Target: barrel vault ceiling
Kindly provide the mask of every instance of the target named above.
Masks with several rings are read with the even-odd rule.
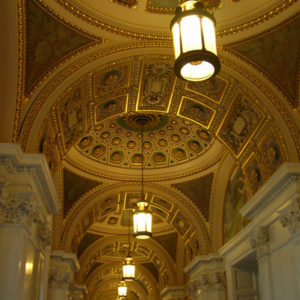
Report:
[[[44,153],[59,193],[62,209],[53,222],[53,248],[76,253],[80,263],[80,270],[76,278],[78,283],[87,284],[88,294],[87,299],[115,299],[121,272],[121,263],[128,250],[132,252],[137,268],[137,279],[129,284],[129,299],[160,299],[160,292],[165,286],[184,285],[188,279],[182,270],[196,255],[214,252],[248,223],[238,215],[238,210],[270,177],[284,161],[299,161],[300,152],[299,97],[300,2],[295,0],[211,0],[206,3],[217,19],[217,34],[218,52],[221,62],[221,71],[215,78],[199,83],[188,83],[177,79],[173,71],[173,52],[169,24],[178,3],[174,0],[18,0],[18,92],[13,141],[20,143],[25,152]],[[153,215],[153,239],[142,241],[132,238],[128,241],[128,226],[141,189],[141,146],[144,150],[145,193]],[[137,118],[141,113],[147,115],[143,146]]]

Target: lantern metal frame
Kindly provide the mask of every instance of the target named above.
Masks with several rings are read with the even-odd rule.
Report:
[[[216,75],[220,70],[220,62],[218,56],[214,53],[207,50],[204,35],[202,18],[205,17],[209,19],[213,22],[215,28],[216,20],[213,15],[208,12],[204,10],[204,6],[203,3],[196,0],[195,1],[187,0],[182,3],[181,6],[177,7],[176,12],[174,17],[171,21],[170,26],[171,32],[175,23],[179,24],[183,18],[194,15],[199,17],[202,43],[202,49],[197,49],[183,52],[182,36],[181,27],[179,30],[179,36],[180,52],[179,56],[175,59],[174,68],[176,75],[180,78],[184,80],[193,81],[201,81],[206,80]],[[184,78],[181,72],[182,68],[188,64],[196,65],[203,62],[207,62],[214,67],[214,73],[207,77],[194,79],[185,77]],[[185,2],[195,2],[193,9],[183,10],[182,6],[183,6]],[[174,51],[176,46],[174,41]]]
[[[148,203],[145,199],[144,188],[144,126],[148,121],[148,119],[146,115],[140,115],[138,119],[137,118],[137,122],[141,127],[141,152],[142,157],[141,168],[141,195],[140,199],[137,203],[137,205],[138,209],[134,212],[133,221],[134,232],[134,236],[139,239],[147,239],[152,237],[152,215],[150,211],[148,209]],[[141,215],[144,220],[144,230],[143,231],[139,230],[140,219]]]
[[[131,244],[130,239],[130,221],[131,219],[130,212],[129,210],[128,227],[128,248],[127,255],[123,263],[122,270],[122,275],[123,280],[128,281],[134,280],[135,276],[135,266],[133,262],[133,259],[130,253],[130,248]]]

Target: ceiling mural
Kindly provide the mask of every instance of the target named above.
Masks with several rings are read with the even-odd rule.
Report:
[[[63,207],[55,220],[53,231],[56,249],[76,253],[81,268],[76,277],[77,283],[86,285],[88,290],[86,300],[116,299],[123,258],[130,250],[136,265],[136,280],[129,283],[128,300],[161,299],[160,292],[165,286],[180,286],[186,283],[182,266],[186,266],[197,256],[215,252],[248,224],[238,213],[242,206],[253,197],[284,162],[300,160],[299,81],[300,34],[298,1],[205,0],[205,5],[214,11],[218,26],[217,31],[218,54],[222,65],[220,73],[215,77],[202,82],[187,82],[177,78],[173,70],[174,58],[169,24],[181,0],[27,0],[18,2],[19,43],[17,102],[12,141],[20,143],[25,152],[44,153]],[[145,168],[145,196],[153,216],[153,237],[147,241],[137,240],[132,233],[132,215],[141,197],[141,167]],[[147,119],[142,129],[140,123],[140,118]],[[132,234],[128,240],[128,228]]]
[[[281,89],[287,97],[290,103],[294,108],[298,106],[299,90],[299,78],[300,36],[300,22],[296,15],[278,28],[246,41],[240,42],[236,45],[228,46],[231,50],[241,55],[257,66],[262,71],[272,78]],[[294,47],[289,46],[292,40]]]
[[[63,205],[64,217],[66,216],[68,212],[74,204],[82,195],[98,185],[100,185],[103,183],[99,182],[93,181],[78,175],[72,172],[71,172],[65,168],[63,171],[64,193],[64,200]]]
[[[36,0],[28,0],[26,3],[26,64],[25,71],[26,69],[25,93],[28,95],[36,84],[43,78],[49,70],[53,68],[64,59],[75,53],[96,43],[99,43],[99,39],[90,35],[85,34],[77,29],[61,22],[56,16],[48,12]]]
[[[235,97],[227,114],[218,132],[218,136],[226,143],[236,156],[239,156],[241,152],[249,141],[251,137],[255,132],[258,128],[262,122],[264,116],[258,105],[247,96],[238,91]]]
[[[242,169],[240,167],[236,167],[233,171],[231,176],[227,185],[226,194],[224,202],[223,225],[223,241],[224,245],[227,242],[242,229],[243,223],[242,217],[239,212],[242,207],[248,200],[248,193],[247,193],[245,181]]]
[[[207,175],[200,178],[195,179],[185,182],[174,184],[173,186],[189,197],[196,205],[200,210],[204,216],[207,221],[209,221],[209,212],[211,195],[211,191],[214,175],[215,174],[211,173]]]

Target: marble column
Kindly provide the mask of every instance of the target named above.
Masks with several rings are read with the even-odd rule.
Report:
[[[43,155],[37,154],[27,154],[23,153],[18,145],[14,144],[0,144],[0,266],[0,291],[1,299],[5,300],[18,299],[28,300],[37,299],[46,299],[46,288],[48,279],[46,272],[51,240],[51,214],[59,212],[59,202],[47,164],[46,160]]]
[[[48,291],[48,300],[69,300],[71,296],[71,289],[73,288],[74,278],[74,274],[79,271],[79,264],[75,253],[66,253],[62,251],[52,251],[50,261],[50,269]]]
[[[229,299],[241,299],[238,297],[246,297],[250,300],[260,299],[267,300],[296,299],[300,299],[300,177],[300,163],[285,163],[271,178],[240,211],[243,217],[251,219],[251,221],[244,229],[225,245],[220,249],[219,253],[224,257],[226,264],[227,282]]]
[[[181,286],[169,286],[171,287],[167,287],[162,290],[161,293],[162,300],[184,300],[186,295],[185,288]]]
[[[190,276],[190,280],[187,284],[187,288],[192,300],[226,300],[225,280],[225,276],[223,258],[216,254],[210,254],[208,255],[201,255],[197,256],[185,267],[184,272]]]

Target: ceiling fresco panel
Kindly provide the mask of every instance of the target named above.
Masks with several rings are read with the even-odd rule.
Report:
[[[227,80],[219,75],[217,76],[204,81],[198,82],[192,82],[190,81],[186,83],[185,89],[193,92],[202,96],[204,96],[213,101],[219,103],[222,101],[224,95],[229,84],[228,80]]]
[[[36,152],[44,154],[48,162],[48,166],[52,175],[58,170],[60,161],[59,149],[57,143],[56,137],[55,136],[55,132],[50,115],[48,115],[45,120],[43,124],[39,135],[38,142],[36,146]]]
[[[236,45],[228,46],[233,51],[241,55],[256,65],[259,69],[267,74],[282,90],[288,98],[290,103],[294,108],[298,106],[299,80],[300,47],[300,20],[298,17],[294,17],[283,25],[275,30],[266,33],[248,41],[241,42]]]
[[[172,186],[178,189],[192,200],[200,210],[204,216],[207,221],[209,220],[209,210],[210,206],[211,190],[214,176],[214,172],[200,178],[180,183],[174,184]]]
[[[34,0],[26,0],[26,70],[25,93],[28,94],[42,77],[46,75],[47,72],[68,56],[83,48],[85,48],[100,41],[96,38],[83,33],[70,26],[63,23],[47,11],[39,4]]]
[[[265,179],[263,175],[262,166],[260,165],[256,156],[253,152],[243,167],[244,172],[247,176],[248,183],[250,187],[252,194],[253,196],[257,190],[263,185]]]
[[[121,115],[127,112],[128,102],[128,96],[127,94],[125,95],[118,96],[116,97],[100,103],[95,106],[95,122],[96,124],[108,118],[115,117],[113,116]]]
[[[129,87],[130,82],[131,70],[131,63],[122,63],[120,64],[111,66],[103,70],[94,72],[93,77],[93,93],[96,104],[97,103],[120,94],[120,90],[121,91]]]
[[[101,182],[97,182],[78,175],[70,171],[65,168],[63,171],[64,189],[64,216],[66,216],[69,211],[76,202],[81,196],[93,188],[97,186],[102,184]]]
[[[262,161],[263,169],[266,174],[268,178],[278,169],[283,162],[287,161],[286,150],[285,152],[284,144],[281,140],[277,133],[281,131],[278,130],[276,134],[274,127],[273,129],[272,127],[268,133],[267,133],[258,146],[258,150],[257,153]]]
[[[243,226],[243,222],[242,217],[239,212],[242,207],[248,200],[248,193],[246,189],[246,185],[244,175],[242,169],[239,167],[235,167],[227,184],[226,193],[224,201],[223,216],[223,241],[224,245],[227,242],[241,230]]]
[[[63,152],[68,151],[72,146],[75,141],[86,131],[87,127],[86,104],[86,86],[84,80],[78,84],[71,87],[61,98],[56,106],[57,114],[57,120],[59,124],[63,145]]]
[[[203,104],[193,99],[187,98],[188,97],[183,97],[181,101],[178,114],[181,116],[186,118],[197,123],[205,128],[209,128],[215,114],[215,110],[214,110]]]
[[[176,257],[177,239],[177,232],[166,235],[160,236],[155,236],[153,237],[158,243],[164,247],[169,254],[173,260],[174,264],[176,261]]]
[[[232,103],[219,129],[217,134],[237,157],[239,156],[264,119],[264,114],[260,108],[255,102],[255,100],[249,97],[249,96],[238,91],[234,98]]]
[[[138,99],[136,107],[136,111],[155,111],[168,112],[176,80],[175,74],[173,70],[173,63],[165,60],[164,61],[150,60],[144,60],[142,64],[142,69],[140,77],[140,83]]]

